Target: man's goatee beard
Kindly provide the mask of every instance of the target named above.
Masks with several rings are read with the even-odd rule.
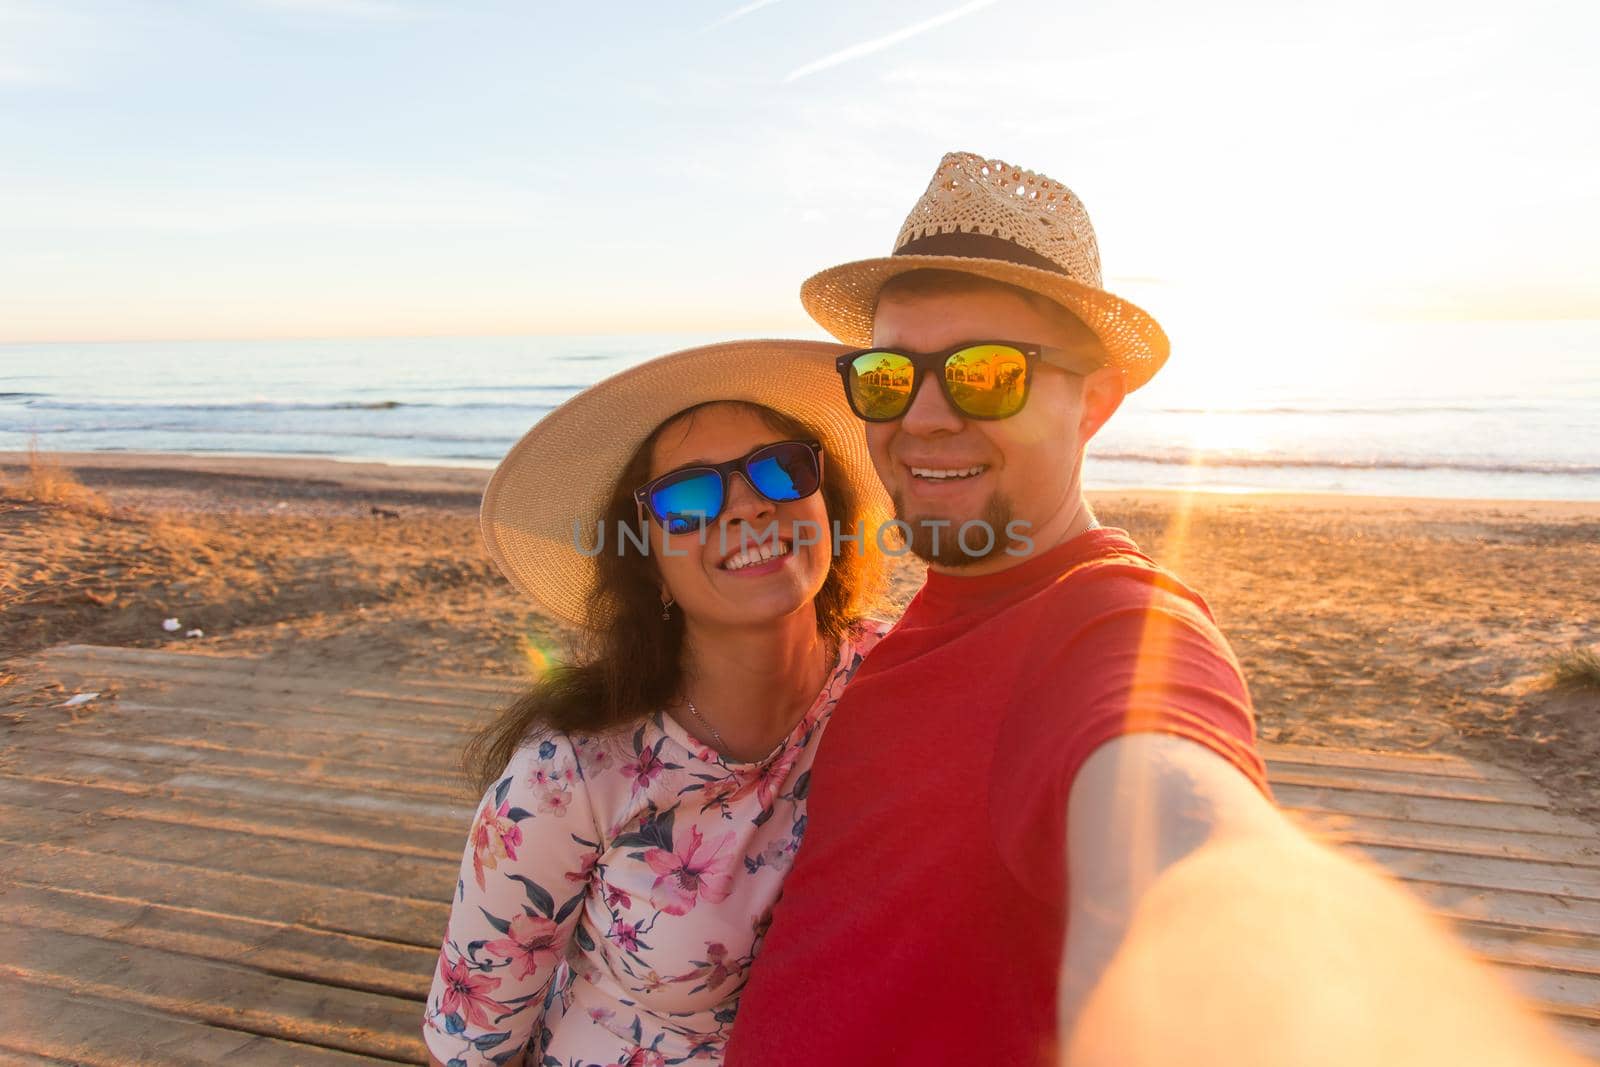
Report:
[[[938,516],[907,515],[902,494],[895,492],[892,496],[896,517],[911,527],[911,535],[907,546],[914,555],[928,563],[953,568],[971,565],[1003,553],[1014,542],[1008,534],[1008,526],[1014,520],[1015,511],[1009,498],[999,493],[991,493],[981,516],[944,519]],[[959,534],[963,524],[971,522],[986,523],[988,532],[978,529],[971,530],[965,539],[973,551],[963,548]]]

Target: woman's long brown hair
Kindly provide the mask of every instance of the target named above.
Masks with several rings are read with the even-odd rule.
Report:
[[[584,644],[574,662],[549,669],[466,744],[462,766],[480,793],[496,782],[519,747],[530,738],[554,731],[593,734],[624,726],[666,705],[678,695],[682,680],[683,621],[681,611],[663,621],[658,572],[651,558],[625,537],[595,557],[597,577]],[[843,542],[815,599],[818,633],[835,645],[863,609],[879,571],[874,534],[869,530],[861,543]],[[654,444],[665,429],[711,406],[731,404],[754,411],[776,432],[795,439],[816,439],[818,435],[800,422],[763,406],[744,402],[716,401],[686,409],[660,425],[638,449],[615,481],[602,519],[605,530],[616,531],[637,521],[633,489],[648,480]],[[865,516],[866,502],[846,477],[842,465],[824,459],[821,491],[830,521],[849,534]]]

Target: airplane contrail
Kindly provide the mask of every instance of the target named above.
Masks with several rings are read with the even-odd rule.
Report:
[[[885,36],[851,46],[804,65],[790,72],[784,79],[785,83],[792,82],[837,65],[872,54],[993,5],[999,0],[974,0],[963,6],[903,28]]]
[[[778,3],[781,0],[754,0],[732,11],[727,13],[701,28],[702,33],[734,21],[765,7]]]

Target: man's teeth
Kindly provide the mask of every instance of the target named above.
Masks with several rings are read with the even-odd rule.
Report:
[[[947,480],[973,477],[982,473],[987,468],[981,465],[962,468],[939,469],[913,466],[909,469],[914,477],[933,480]]]
[[[767,561],[776,556],[788,554],[789,548],[784,542],[779,541],[773,543],[765,544],[742,550],[726,560],[722,565],[723,569],[732,571]]]

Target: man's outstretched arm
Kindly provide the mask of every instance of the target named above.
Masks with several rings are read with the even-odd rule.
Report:
[[[1436,919],[1386,876],[1307,837],[1285,819],[1237,769],[1209,749],[1179,737],[1150,733],[1124,736],[1098,747],[1073,780],[1068,809],[1068,930],[1061,975],[1061,1044],[1069,1067],[1168,1065],[1405,1065],[1411,1067],[1543,1064],[1582,1067],[1485,966],[1461,949]]]

